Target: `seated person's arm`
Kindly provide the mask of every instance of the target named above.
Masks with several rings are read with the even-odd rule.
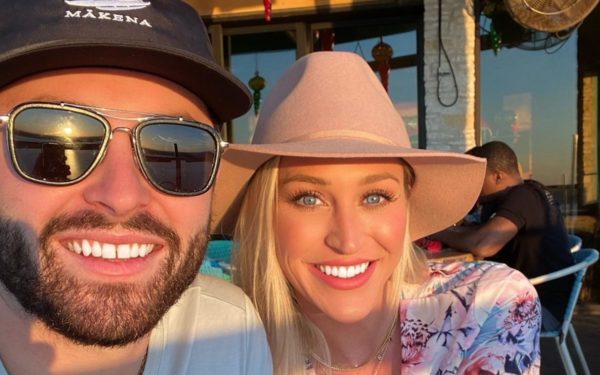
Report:
[[[471,253],[478,257],[484,258],[493,256],[517,234],[518,228],[512,221],[500,216],[495,216],[484,224],[473,226],[454,226],[446,229],[431,236],[431,238],[439,240],[450,247],[458,250]]]

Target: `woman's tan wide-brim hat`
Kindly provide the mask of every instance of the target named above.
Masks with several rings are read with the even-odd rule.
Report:
[[[410,237],[417,239],[445,228],[460,220],[473,206],[481,190],[485,169],[485,160],[460,153],[432,151],[412,148],[403,121],[383,87],[367,63],[358,54],[343,52],[316,52],[299,59],[286,71],[265,100],[257,125],[252,144],[231,144],[224,154],[214,191],[212,233],[230,235],[234,227],[245,186],[259,166],[274,156],[284,156],[315,158],[365,158],[369,157],[402,158],[412,166],[415,172],[416,180],[409,197],[410,215]]]

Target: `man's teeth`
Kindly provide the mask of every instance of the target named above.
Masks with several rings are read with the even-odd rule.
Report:
[[[98,258],[109,259],[127,259],[139,257],[145,257],[153,251],[155,244],[140,244],[136,243],[130,244],[121,244],[117,245],[108,243],[102,243],[95,241],[81,240],[83,241],[72,241],[68,242],[67,247],[75,253]]]
[[[325,273],[327,275],[345,279],[354,277],[365,272],[365,271],[369,265],[369,261],[352,266],[338,266],[320,265],[318,266],[321,272]]]

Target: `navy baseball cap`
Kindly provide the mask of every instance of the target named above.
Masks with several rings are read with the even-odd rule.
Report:
[[[87,67],[103,67],[127,69],[152,74],[177,83],[201,98],[220,121],[228,121],[245,113],[251,106],[251,96],[245,85],[230,73],[216,63],[206,29],[200,17],[192,7],[182,1],[173,0],[0,0],[0,88],[29,75],[57,69]]]

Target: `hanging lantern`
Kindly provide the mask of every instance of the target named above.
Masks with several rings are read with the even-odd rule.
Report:
[[[378,64],[378,70],[382,84],[387,92],[388,88],[391,58],[393,55],[393,50],[391,46],[383,41],[382,36],[379,43],[373,47],[372,51],[372,55],[374,59]]]
[[[272,1],[270,0],[263,0],[263,3],[265,11],[265,20],[267,21],[271,21],[272,7]]]
[[[261,90],[265,88],[266,84],[266,80],[260,76],[258,70],[257,70],[254,77],[249,80],[248,85],[253,91],[254,112],[257,116],[260,109],[261,95]]]
[[[497,56],[502,46],[502,38],[500,33],[495,27],[495,25],[493,21],[492,21],[490,25],[490,29],[489,34],[492,48],[495,56]]]
[[[333,29],[323,29],[319,31],[319,38],[321,42],[321,51],[333,51],[335,43],[335,33]]]

